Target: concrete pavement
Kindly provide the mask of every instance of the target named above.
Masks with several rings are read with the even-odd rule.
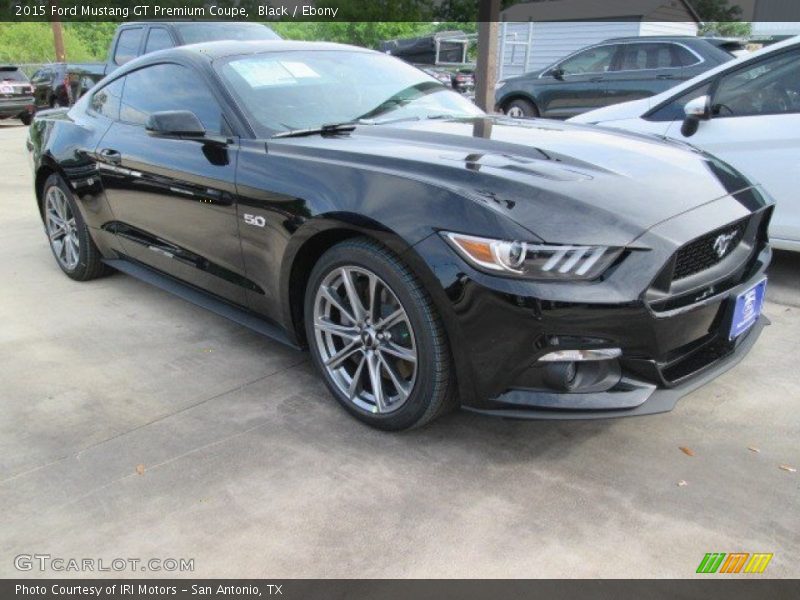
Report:
[[[750,355],[732,371],[682,400],[672,414],[593,422],[514,422],[457,413],[421,430],[397,435],[370,430],[346,415],[331,398],[303,355],[122,274],[87,283],[72,282],[60,272],[48,248],[35,208],[24,150],[25,128],[1,122],[0,131],[0,403],[0,577],[43,575],[14,569],[14,556],[37,553],[66,558],[194,558],[194,577],[692,577],[705,552],[774,552],[765,577],[800,577],[800,477],[778,466],[800,467],[800,379],[797,375],[800,333],[800,259],[782,254],[770,284],[766,313],[773,322]]]

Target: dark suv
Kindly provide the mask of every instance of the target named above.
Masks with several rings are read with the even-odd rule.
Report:
[[[39,109],[70,106],[104,76],[104,65],[100,63],[75,64],[59,63],[52,63],[44,66],[33,74],[31,79],[34,89],[35,106]]]
[[[24,72],[16,66],[10,66],[0,65],[0,119],[18,118],[26,125],[30,125],[34,112],[33,97],[33,89]]]
[[[541,71],[508,78],[498,82],[495,96],[497,109],[513,117],[529,117],[568,118],[584,112],[605,106],[652,96],[736,57],[733,52],[744,49],[744,44],[738,40],[684,36],[612,38],[580,50]]]

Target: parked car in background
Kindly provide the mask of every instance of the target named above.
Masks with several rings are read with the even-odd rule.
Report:
[[[270,335],[310,349],[312,359],[336,400],[351,414],[373,426],[391,430],[420,426],[460,404],[486,414],[535,418],[606,418],[669,411],[681,397],[733,366],[750,350],[767,321],[760,314],[771,252],[765,232],[773,208],[769,197],[715,157],[681,144],[639,135],[552,121],[526,121],[484,113],[463,96],[401,60],[365,49],[331,43],[285,42],[218,42],[178,48],[139,58],[108,77],[69,110],[45,111],[34,118],[27,143],[34,171],[34,195],[54,257],[64,274],[80,282],[102,276],[110,267],[143,278]]]
[[[281,40],[280,36],[267,26],[259,23],[247,22],[232,22],[148,21],[146,22],[127,22],[118,26],[110,46],[104,73],[108,74],[136,57],[156,51],[179,46],[204,42],[228,40],[233,41],[250,41]]]
[[[451,84],[454,89],[459,92],[467,95],[474,94],[475,87],[474,70],[471,68],[457,68],[452,73]]]
[[[800,165],[800,36],[762,49],[704,74],[657,96],[586,113],[571,120],[627,130],[667,136],[688,142],[717,156],[737,168],[762,185],[776,200],[776,209],[770,225],[771,242],[776,248],[800,251],[800,194],[798,188]]]
[[[743,43],[733,39],[683,36],[613,38],[580,50],[541,71],[528,73],[499,81],[496,86],[496,104],[499,111],[514,117],[568,118],[596,108],[651,96],[735,58],[733,52],[745,48]]]
[[[26,125],[30,125],[34,111],[33,88],[24,72],[18,66],[0,65],[0,119],[18,118]]]
[[[81,64],[63,63],[52,63],[44,66],[35,72],[31,78],[31,82],[34,87],[34,98],[37,109],[71,106],[76,101],[98,81],[104,76],[104,63],[85,63]]]
[[[452,73],[448,70],[442,67],[438,67],[427,65],[415,65],[424,72],[437,80],[447,87],[452,87]]]

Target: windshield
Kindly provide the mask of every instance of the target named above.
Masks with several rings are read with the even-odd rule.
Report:
[[[248,41],[277,40],[282,39],[273,30],[266,26],[256,23],[218,23],[209,22],[205,23],[181,23],[175,24],[185,45],[213,41]]]
[[[390,56],[375,53],[343,50],[302,50],[233,57],[217,67],[220,75],[248,113],[259,135],[267,136],[276,132],[314,128],[329,124],[366,120],[377,122],[408,118],[452,117],[472,117],[484,114],[473,103],[415,67]]]
[[[29,80],[24,73],[16,67],[12,68],[0,67],[0,80],[5,81],[9,81],[26,82]]]

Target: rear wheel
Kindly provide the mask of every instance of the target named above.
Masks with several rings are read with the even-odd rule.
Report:
[[[515,99],[508,103],[505,108],[505,115],[515,118],[530,118],[539,116],[539,112],[535,105],[529,101],[524,99]]]
[[[439,318],[428,295],[420,283],[397,256],[381,245],[365,238],[345,241],[333,247],[320,258],[311,275],[307,289],[305,307],[306,330],[313,359],[334,397],[354,416],[375,427],[388,430],[400,430],[424,425],[454,405],[450,352]]]
[[[42,205],[44,222],[51,249],[61,270],[74,280],[84,281],[99,277],[107,273],[108,269],[101,260],[101,256],[79,211],[71,192],[60,176],[53,174],[44,183]]]

